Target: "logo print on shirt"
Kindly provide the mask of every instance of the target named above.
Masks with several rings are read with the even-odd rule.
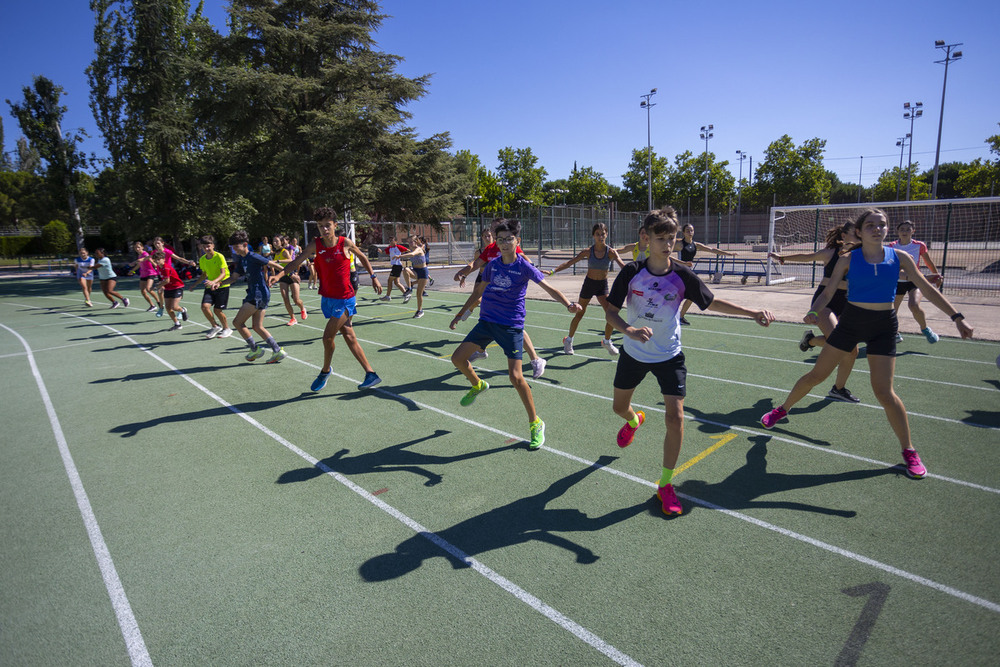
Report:
[[[512,286],[512,282],[510,276],[502,272],[494,272],[491,283],[501,289],[507,289]]]

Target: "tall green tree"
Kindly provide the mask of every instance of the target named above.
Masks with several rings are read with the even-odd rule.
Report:
[[[10,156],[4,149],[5,146],[3,121],[0,117],[0,172],[13,170],[13,161]]]
[[[538,158],[533,153],[531,148],[519,148],[505,147],[498,152],[498,161],[497,176],[505,193],[503,198],[508,211],[519,200],[530,200],[540,204],[544,197],[542,186],[547,175],[545,168],[538,165]]]
[[[826,141],[818,138],[809,139],[797,147],[790,136],[786,134],[770,144],[755,173],[755,190],[761,204],[766,207],[771,205],[773,201],[781,205],[823,204],[828,201],[831,185],[822,161]]]
[[[985,160],[978,158],[963,167],[956,182],[956,187],[961,197],[971,197],[994,196],[1000,189],[1000,134],[989,137],[986,141],[992,154],[997,157],[993,160]]]
[[[576,204],[589,205],[602,203],[602,198],[609,195],[609,185],[602,173],[598,172],[592,167],[587,166],[580,168],[575,168],[568,179],[569,201]]]
[[[661,205],[669,204],[679,211],[685,211],[692,216],[704,211],[705,189],[706,154],[695,155],[690,151],[686,151],[675,157],[673,165],[668,166],[664,174],[664,187]],[[709,178],[708,183],[708,202],[710,211],[720,211],[726,208],[735,186],[735,179],[729,171],[727,161],[716,162],[714,153],[708,152],[707,162]]]
[[[666,188],[665,175],[670,166],[667,158],[658,156],[655,151],[650,152],[645,148],[633,150],[630,162],[626,172],[622,175],[623,183],[623,198],[622,207],[630,207],[636,210],[646,210],[648,202],[648,178],[649,164],[648,155],[652,155],[652,195],[654,208],[665,204]]]
[[[875,202],[888,202],[906,199],[907,167],[900,170],[897,166],[883,171],[879,178],[872,188],[870,193]],[[909,167],[910,187],[910,200],[914,201],[929,199],[931,186],[929,182],[919,179],[918,175],[919,163],[914,163]]]
[[[50,186],[61,191],[66,200],[69,216],[73,223],[78,248],[83,245],[83,232],[77,199],[80,172],[87,166],[86,157],[79,145],[83,139],[80,133],[64,133],[61,126],[66,107],[60,104],[63,89],[44,76],[35,76],[32,87],[23,87],[24,102],[16,103],[7,101],[26,138],[38,151],[46,166],[46,179]]]
[[[408,103],[424,95],[428,77],[407,78],[394,71],[401,58],[378,51],[372,35],[384,20],[376,2],[363,0],[332,2],[316,0],[243,0],[229,5],[230,34],[218,38],[211,57],[199,66],[198,77],[207,90],[198,116],[218,131],[212,138],[225,148],[219,152],[224,174],[254,203],[258,225],[272,225],[278,220],[307,219],[317,201],[358,211],[388,207],[378,200],[378,193],[389,191],[376,181],[392,171],[394,161],[404,152]],[[429,147],[443,147],[440,137],[430,141]]]

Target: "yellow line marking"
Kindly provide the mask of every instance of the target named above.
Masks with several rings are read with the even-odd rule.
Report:
[[[738,437],[738,433],[730,432],[725,434],[709,436],[712,439],[718,439],[719,441],[687,461],[682,465],[675,469],[674,474],[675,477],[685,470],[702,460],[732,440]]]

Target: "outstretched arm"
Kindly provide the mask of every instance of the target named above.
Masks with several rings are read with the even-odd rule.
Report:
[[[897,252],[901,266],[911,280],[926,298],[954,321],[961,338],[972,338],[973,328],[966,324],[964,317],[927,279],[917,268],[916,264],[907,253]]]
[[[759,324],[766,327],[775,319],[772,313],[767,310],[754,310],[748,309],[728,301],[718,298],[714,298],[712,302],[706,309],[726,314],[745,316],[755,320]]]
[[[590,250],[588,247],[587,249],[581,250],[574,258],[563,263],[548,272],[548,276],[567,268],[582,260],[589,255]]]

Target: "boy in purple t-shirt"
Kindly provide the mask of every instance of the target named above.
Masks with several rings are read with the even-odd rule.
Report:
[[[534,266],[517,253],[517,236],[521,224],[515,220],[501,220],[495,229],[496,241],[501,251],[501,256],[490,261],[482,270],[482,281],[477,283],[471,295],[449,325],[453,331],[465,312],[472,309],[481,298],[480,319],[452,355],[452,363],[471,382],[472,388],[459,402],[464,406],[470,406],[479,394],[489,388],[488,383],[478,377],[469,360],[472,353],[495,340],[508,358],[508,371],[511,382],[517,391],[527,412],[530,431],[529,449],[536,450],[544,443],[544,424],[536,412],[530,387],[522,375],[523,330],[525,318],[525,299],[528,281],[534,281],[555,299],[567,307],[570,313],[580,311],[580,305],[571,301],[557,289],[545,282],[544,275]]]

